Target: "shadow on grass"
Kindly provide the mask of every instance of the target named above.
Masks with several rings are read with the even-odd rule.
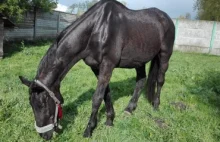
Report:
[[[197,96],[199,100],[206,104],[216,108],[220,109],[220,72],[218,71],[207,71],[202,74],[198,80],[197,78],[194,82],[194,85],[189,86],[189,85],[187,86],[191,93]]]
[[[81,95],[73,102],[69,104],[64,106],[63,110],[65,114],[64,119],[63,117],[62,123],[64,130],[69,124],[73,125],[75,120],[75,118],[79,113],[77,108],[85,102],[92,99],[92,96],[95,91],[94,89],[89,89],[89,90],[85,92]],[[135,85],[135,78],[129,78],[129,79],[117,82],[110,83],[111,94],[113,105],[115,101],[116,101],[120,98],[126,96],[131,96],[129,95],[134,93],[133,92]],[[99,112],[98,117],[99,117],[105,113],[105,107],[103,107]],[[88,119],[90,115],[89,113],[88,117]],[[90,108],[87,109],[91,109],[91,106]],[[127,103],[129,103],[128,101]],[[86,127],[86,124],[85,125]]]
[[[15,54],[22,51],[25,48],[31,48],[35,46],[42,46],[47,45],[53,42],[51,41],[53,40],[38,40],[34,41],[10,41],[10,42],[8,41],[4,42],[3,51],[4,49],[4,58],[6,58],[10,57]]]
[[[220,115],[220,72],[218,71],[207,71],[202,74],[201,73],[200,79],[196,79],[196,81],[194,81],[194,85],[188,86],[187,86],[190,92],[191,93],[195,95],[196,95],[198,101],[206,105],[211,107],[214,111],[212,112],[217,114],[213,114],[216,115],[218,118]],[[216,126],[213,131],[213,137],[215,137],[217,141],[218,140],[220,139],[220,135],[219,131],[220,126]]]

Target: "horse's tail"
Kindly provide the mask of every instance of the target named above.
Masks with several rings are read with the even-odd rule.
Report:
[[[148,76],[147,83],[147,97],[149,102],[152,103],[155,95],[155,91],[156,87],[157,79],[159,67],[159,60],[158,56],[155,56],[151,62],[151,63]]]

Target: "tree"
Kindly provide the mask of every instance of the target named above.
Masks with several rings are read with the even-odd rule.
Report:
[[[189,13],[184,14],[186,15],[181,15],[177,18],[180,19],[191,19],[191,14]]]
[[[218,0],[196,0],[194,7],[195,10],[197,10],[197,19],[204,20],[220,21],[220,1]]]
[[[57,2],[54,0],[1,0],[0,3],[0,13],[2,13],[9,17],[12,17],[16,19],[17,20],[21,20],[22,17],[24,12],[28,10],[33,10],[35,14],[38,9],[42,9],[42,10],[47,12],[51,10],[56,7]]]
[[[72,13],[77,9],[77,14],[78,16],[81,15],[96,3],[100,0],[95,0],[87,1],[89,0],[86,1],[72,4],[68,9],[69,12]]]
[[[18,2],[20,1],[16,0],[1,0],[0,3],[0,13],[2,13],[7,16],[9,17],[13,17],[13,16],[18,20],[20,20],[22,17],[23,12],[27,10],[26,9],[24,5]]]
[[[52,10],[52,9],[56,8],[57,4],[57,0],[29,0],[29,4],[30,8],[34,8],[33,7],[37,9],[40,9],[47,12]]]
[[[191,19],[191,14],[190,13],[186,13],[185,18],[187,19]]]
[[[86,1],[74,4],[71,5],[68,9],[69,12],[72,13],[77,9],[77,15],[80,16],[81,15],[95,4],[100,1],[98,0],[88,0]],[[119,2],[120,2],[124,5],[126,6],[128,4],[124,1],[119,0]]]

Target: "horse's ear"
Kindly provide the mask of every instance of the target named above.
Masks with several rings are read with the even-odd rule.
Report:
[[[19,76],[19,78],[23,84],[29,87],[30,87],[32,82],[25,78],[21,76]]]

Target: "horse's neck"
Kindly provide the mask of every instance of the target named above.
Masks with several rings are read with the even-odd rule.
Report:
[[[56,43],[52,45],[44,57],[41,61],[38,72],[37,73],[36,79],[38,79],[43,83],[49,87],[56,85],[59,85],[60,83],[67,73],[71,68],[75,64],[81,59],[86,57],[86,52],[84,52],[86,48],[95,23],[97,18],[96,14],[100,12],[100,7],[99,6],[103,3],[99,2],[101,3],[98,3],[77,20],[70,26],[63,31],[57,39]]]
[[[70,27],[72,31],[68,31],[68,28],[66,34],[64,34],[62,39],[61,39],[59,43],[54,43],[49,49],[46,54],[41,61],[38,72],[36,78],[42,82],[49,87],[56,85],[59,85],[62,80],[67,73],[71,68],[71,67],[75,65],[78,61],[86,56],[85,50],[88,42],[89,41],[90,33],[88,32],[92,32],[92,25],[88,26],[89,25],[82,27],[86,24],[80,23],[77,27],[73,28]]]

